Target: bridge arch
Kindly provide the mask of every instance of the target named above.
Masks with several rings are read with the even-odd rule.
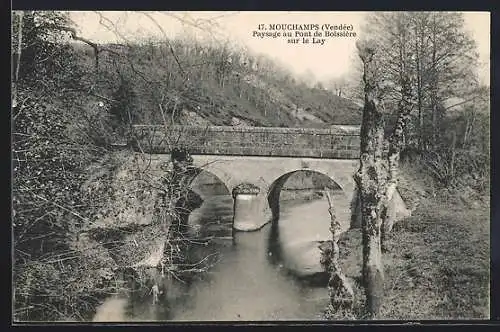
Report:
[[[220,193],[218,194],[231,195],[231,188],[228,184],[227,179],[224,179],[224,175],[217,174],[211,170],[198,167],[194,167],[194,173],[189,184],[190,185],[190,189],[198,193],[202,198],[205,194],[205,187],[215,183],[219,183],[222,187],[222,189],[216,189],[216,191]]]
[[[189,187],[189,191],[195,193],[193,200],[200,203],[187,214],[184,224],[191,228],[195,232],[201,236],[212,236],[225,238],[234,236],[232,227],[234,214],[233,205],[234,207],[234,200],[227,182],[210,170],[201,168],[193,167],[194,172],[190,179]]]
[[[289,171],[275,179],[269,187],[267,193],[267,202],[271,212],[271,220],[274,224],[279,218],[280,214],[280,198],[283,187],[289,178],[296,174],[303,173],[310,173],[312,176],[317,175],[321,175],[320,181],[323,182],[321,187],[325,187],[331,190],[336,190],[341,191],[345,196],[346,194],[340,183],[331,176],[326,172],[313,169],[303,168]]]
[[[328,181],[330,187],[338,189],[340,188],[337,203],[343,205],[338,208],[344,214],[348,213],[342,196],[351,197],[354,187],[354,181],[352,177],[357,166],[358,160],[344,160],[334,159],[258,156],[237,156],[193,154],[193,166],[209,172],[217,176],[232,194],[233,206],[233,226],[236,231],[249,231],[258,230],[273,219],[271,207],[274,211],[275,218],[279,215],[276,208],[279,201],[278,195],[287,179],[297,172],[310,172],[322,174]],[[244,183],[251,184],[259,188],[258,192],[246,192],[246,190],[233,190]]]

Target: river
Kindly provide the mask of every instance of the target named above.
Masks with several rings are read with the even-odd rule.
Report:
[[[319,278],[310,279],[298,277],[304,272],[320,268],[318,244],[328,239],[329,227],[328,203],[325,198],[307,199],[281,201],[280,216],[276,229],[270,224],[255,232],[235,232],[232,239],[223,239],[201,250],[206,254],[217,252],[219,260],[212,268],[188,285],[180,286],[170,292],[168,303],[151,305],[151,296],[145,296],[142,303],[126,310],[126,301],[114,298],[106,301],[96,315],[95,321],[106,320],[106,311],[111,311],[109,320],[135,321],[140,320],[171,321],[236,321],[319,320],[328,303],[328,293],[324,274],[318,273]],[[202,225],[230,224],[232,220],[232,199],[228,194],[204,197],[204,204],[192,213],[189,219],[190,223]],[[109,301],[113,301],[118,305],[112,306]]]

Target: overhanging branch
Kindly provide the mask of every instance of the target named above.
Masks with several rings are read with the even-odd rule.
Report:
[[[97,71],[99,67],[99,57],[98,59],[99,53],[99,48],[97,44],[89,40],[78,35],[76,29],[70,27],[64,26],[59,26],[58,28],[62,31],[70,32],[72,39],[80,41],[92,47],[94,51],[95,61],[95,65]]]

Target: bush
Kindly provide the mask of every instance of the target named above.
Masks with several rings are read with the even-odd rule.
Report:
[[[113,262],[107,253],[105,249],[95,243],[87,243],[84,248],[68,251],[64,254],[54,255],[47,259],[31,261],[27,264],[19,265],[14,276],[15,304],[14,319],[22,321],[27,320],[35,321],[50,320],[88,320],[101,300],[113,293],[119,291],[122,286],[115,278]]]
[[[465,149],[458,149],[454,151],[452,149],[437,152],[433,151],[425,153],[422,159],[423,166],[429,171],[440,186],[444,188],[452,188],[469,186],[482,193],[486,193],[489,189],[489,175],[490,177],[489,166],[490,160],[489,155],[477,151]]]

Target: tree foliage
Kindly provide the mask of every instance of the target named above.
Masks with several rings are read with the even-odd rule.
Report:
[[[378,76],[383,85],[384,95],[382,99],[389,111],[394,110],[402,95],[401,77],[406,74],[411,81],[411,91],[415,114],[412,121],[416,124],[406,130],[406,141],[422,150],[428,150],[439,144],[447,108],[459,99],[475,99],[479,85],[477,74],[478,56],[475,43],[471,36],[465,31],[463,14],[455,12],[378,12],[369,15],[363,31],[367,38],[377,40],[379,48],[378,60],[381,64]]]
[[[364,105],[361,132],[361,146],[360,167],[355,176],[361,202],[363,242],[363,285],[365,289],[367,310],[371,317],[376,317],[382,304],[384,284],[384,272],[382,258],[385,237],[393,227],[387,215],[387,207],[398,182],[399,163],[401,151],[406,147],[416,147],[422,157],[422,162],[441,185],[448,187],[458,183],[458,179],[471,175],[477,179],[489,177],[488,155],[483,142],[478,149],[464,148],[476,119],[476,112],[469,109],[455,118],[446,113],[448,107],[460,96],[461,102],[451,106],[464,105],[473,100],[484,100],[484,93],[476,80],[477,56],[472,38],[465,33],[463,17],[458,13],[424,12],[380,12],[369,15],[366,39],[359,42],[357,46],[363,69]],[[484,151],[482,157],[475,157],[476,162],[466,161],[474,150]],[[460,137],[462,144],[457,142],[457,130],[463,131]],[[465,129],[456,125],[465,119]],[[386,121],[387,115],[393,116]]]

